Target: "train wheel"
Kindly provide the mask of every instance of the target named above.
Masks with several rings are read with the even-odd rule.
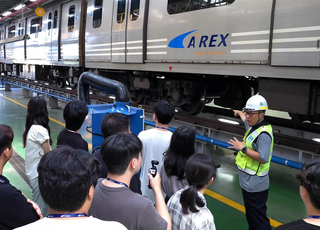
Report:
[[[56,83],[58,87],[63,88],[64,88],[65,84],[65,79],[63,78],[57,78]]]
[[[200,113],[203,109],[205,105],[205,98],[203,97],[198,98],[200,99],[194,99],[191,103],[187,104],[185,104],[179,107],[179,111],[185,114],[194,115],[196,115]]]
[[[199,88],[197,91],[197,95],[194,96],[189,98],[189,103],[187,103],[183,105],[180,106],[178,110],[183,113],[191,115],[196,115],[200,113],[203,109],[206,103],[206,93],[203,82],[201,80],[199,87]]]
[[[135,91],[131,91],[130,94],[130,101],[133,103],[138,104],[145,100],[145,92],[144,94],[143,90],[133,90]]]

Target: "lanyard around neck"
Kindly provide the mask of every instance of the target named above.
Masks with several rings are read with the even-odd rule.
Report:
[[[122,182],[117,181],[107,177],[106,179],[111,182],[121,185],[122,185],[128,188],[128,185]]]
[[[83,213],[74,213],[72,214],[50,214],[46,217],[51,218],[64,218],[79,217],[87,217],[87,215]]]
[[[154,127],[157,128],[165,130],[170,130],[168,128],[157,126]]]
[[[0,183],[7,184],[9,183],[4,180],[0,178]]]
[[[316,215],[311,215],[309,216],[308,217],[308,218],[319,219],[320,219],[320,216]]]

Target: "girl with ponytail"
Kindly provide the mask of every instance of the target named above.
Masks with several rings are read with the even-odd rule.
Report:
[[[206,201],[204,197],[204,193],[207,187],[212,184],[216,174],[215,164],[211,157],[205,154],[199,154],[199,153],[191,156],[187,161],[185,171],[187,181],[189,185],[175,193],[170,199],[167,205],[172,222],[172,230],[181,230],[190,229],[195,230],[199,229],[215,230],[214,218],[211,212],[206,206]]]

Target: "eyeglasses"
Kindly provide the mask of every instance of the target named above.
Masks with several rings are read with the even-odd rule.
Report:
[[[260,113],[258,112],[251,112],[245,111],[244,114],[246,116],[252,117],[253,115],[258,114]]]

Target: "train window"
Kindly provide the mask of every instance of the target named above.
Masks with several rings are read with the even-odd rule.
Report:
[[[24,27],[23,23],[21,23],[23,24],[19,23],[19,27],[18,30],[19,36],[24,34]]]
[[[56,9],[54,13],[53,24],[53,29],[57,28],[58,16],[58,12]]]
[[[73,32],[74,28],[75,14],[75,5],[73,5],[69,7],[68,23],[68,32]]]
[[[30,34],[37,33],[42,31],[42,17],[38,17],[31,20]]]
[[[169,14],[175,14],[180,13],[197,10],[203,9],[228,5],[232,4],[235,0],[168,0],[168,5],[167,9]]]
[[[132,0],[131,3],[130,15],[130,19],[133,21],[137,20],[139,16],[140,0]]]
[[[21,23],[19,23],[18,32],[18,36],[22,35],[20,34],[21,32],[20,33],[21,27]]]
[[[48,16],[48,34],[49,36],[50,32],[52,25],[52,13],[50,12]]]
[[[93,20],[93,28],[97,28],[101,26],[102,12],[103,0],[95,0],[94,3]]]
[[[117,18],[117,21],[120,25],[125,19],[125,12],[126,4],[126,0],[118,0]]]
[[[15,31],[15,26],[12,26],[8,28],[8,38],[14,37],[15,35],[16,29]]]

